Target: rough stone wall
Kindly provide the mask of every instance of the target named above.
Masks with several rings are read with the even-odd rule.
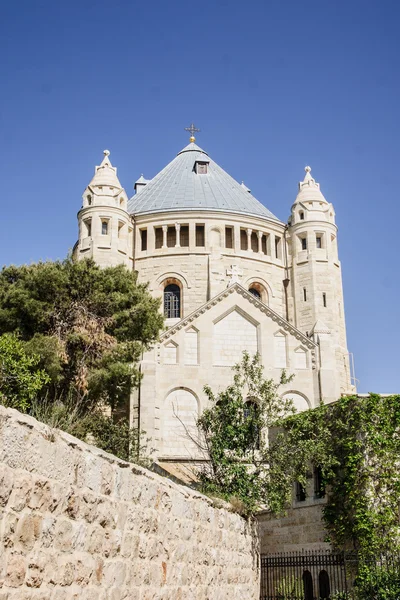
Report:
[[[315,501],[311,498],[308,498],[303,502],[294,503],[294,505],[287,513],[284,517],[275,518],[269,513],[261,513],[257,517],[259,527],[260,545],[261,553],[265,554],[279,552],[284,552],[306,550],[329,549],[329,544],[325,542],[326,536],[327,535],[322,518],[322,508],[325,503],[324,499]]]
[[[187,488],[181,487],[144,469],[121,461],[64,433],[54,430],[16,411],[0,407],[0,600],[175,600],[258,599],[258,545],[255,529],[240,517],[222,508],[213,507],[210,500]]]

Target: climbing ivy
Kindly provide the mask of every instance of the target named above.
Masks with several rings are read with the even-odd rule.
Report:
[[[308,463],[320,467],[328,492],[328,500],[323,510],[323,515],[330,542],[337,548],[351,547],[365,554],[400,549],[399,536],[400,482],[400,396],[385,397],[373,394],[363,398],[356,396],[345,397],[330,405],[324,405],[281,421],[282,431],[276,436],[281,445],[286,448],[287,456],[301,456],[297,463],[301,467],[297,473],[298,480],[304,481],[307,475],[303,465]]]

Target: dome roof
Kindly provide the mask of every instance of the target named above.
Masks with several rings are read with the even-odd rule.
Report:
[[[161,171],[137,194],[131,198],[128,204],[128,211],[134,215],[159,213],[180,210],[189,211],[208,210],[244,214],[280,221],[245,188],[229,175],[210,158],[207,153],[192,141]],[[196,163],[207,163],[207,172],[201,174],[196,171]]]

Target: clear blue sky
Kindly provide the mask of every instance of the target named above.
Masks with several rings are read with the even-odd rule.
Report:
[[[399,2],[382,0],[311,0],[303,3],[298,0],[215,0],[189,1],[81,0],[18,0],[3,2],[0,28],[1,72],[0,122],[2,174],[0,264],[63,258],[75,242],[77,234],[76,214],[81,205],[81,195],[106,147],[129,196],[140,173],[152,178],[188,141],[183,128],[193,120],[202,130],[196,141],[237,180],[244,180],[256,197],[285,222],[306,164],[310,164],[326,198],[334,204],[339,228],[339,254],[342,262],[349,349],[354,353],[360,392],[400,392],[398,295],[400,291],[398,223],[400,144],[400,71]]]

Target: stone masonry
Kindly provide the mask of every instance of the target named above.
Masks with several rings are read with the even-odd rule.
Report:
[[[258,541],[254,526],[226,509],[214,507],[211,500],[194,491],[176,484],[140,467],[127,463],[16,411],[0,407],[0,600],[192,600],[255,600],[259,594]]]

